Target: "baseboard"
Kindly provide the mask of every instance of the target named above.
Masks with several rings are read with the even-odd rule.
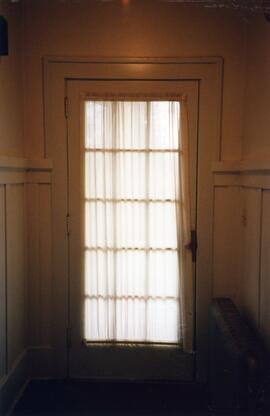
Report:
[[[26,348],[19,356],[16,360],[11,370],[1,379],[0,384],[0,414],[3,415],[7,414],[9,410],[12,406],[28,379],[29,373],[29,360],[28,351]]]

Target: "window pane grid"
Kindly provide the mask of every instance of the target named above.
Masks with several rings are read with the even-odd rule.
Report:
[[[158,106],[164,110],[160,113],[167,121],[163,127],[158,117],[154,122],[155,102],[134,103],[104,102],[86,102],[85,167],[85,292],[84,296],[85,308],[85,330],[84,337],[87,341],[148,342],[174,343],[180,341],[179,277],[177,235],[177,211],[180,205],[178,194],[178,158],[181,152],[178,146],[179,103],[159,102]],[[169,121],[170,117],[175,117],[171,127]],[[95,120],[96,112],[99,112],[99,119]],[[136,124],[132,124],[132,117],[136,118]],[[123,128],[127,136],[123,135]]]

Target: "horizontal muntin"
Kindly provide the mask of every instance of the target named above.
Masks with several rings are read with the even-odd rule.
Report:
[[[179,153],[183,152],[179,149],[171,148],[173,149],[167,149],[169,148],[163,149],[158,149],[152,148],[154,149],[146,148],[133,149],[127,148],[100,148],[94,147],[96,148],[84,148],[84,152],[87,153],[89,152],[94,153],[98,152],[111,153]]]
[[[82,344],[88,347],[97,345],[102,346],[106,345],[106,347],[111,347],[111,346],[120,348],[123,347],[130,347],[132,348],[134,346],[143,348],[144,347],[146,348],[150,346],[153,347],[176,347],[181,348],[182,346],[182,342],[180,339],[177,343],[177,341],[168,342],[170,341],[142,341],[122,340],[118,340],[114,338],[107,338],[105,339],[100,340],[90,339],[92,340],[86,339],[82,339]]]
[[[153,296],[149,295],[149,296],[129,295],[116,296],[112,295],[108,295],[104,296],[105,295],[90,295],[84,294],[84,298],[88,300],[101,300],[101,299],[106,301],[109,300],[141,300],[146,301],[151,300],[155,301],[156,300],[166,301],[168,300],[179,301],[180,297],[172,296]]]
[[[178,251],[178,248],[176,247],[155,248],[153,247],[102,247],[98,246],[92,247],[86,246],[84,247],[85,251],[102,251],[106,252],[107,251],[115,251],[113,252],[122,251],[168,251]]]
[[[135,199],[137,198],[131,199],[124,199],[118,198],[120,199],[114,198],[85,198],[85,202],[90,202],[119,203],[180,203],[180,200],[176,199],[152,199],[150,198],[146,199],[140,198],[142,199]]]

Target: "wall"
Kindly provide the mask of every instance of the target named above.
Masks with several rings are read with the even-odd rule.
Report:
[[[247,84],[245,106],[245,115],[243,149],[243,158],[253,162],[253,165],[258,168],[249,174],[249,178],[243,191],[242,208],[242,213],[244,220],[243,229],[243,255],[242,259],[243,267],[242,285],[243,291],[242,301],[243,311],[248,318],[261,332],[270,352],[270,311],[269,307],[270,271],[269,255],[270,239],[270,132],[269,128],[270,112],[270,48],[270,23],[261,15],[256,15],[250,20],[248,29]]]
[[[270,278],[270,166],[268,162],[268,168],[259,164],[253,167],[242,168],[240,163],[235,170],[226,171],[223,165],[214,173],[214,187],[215,191],[214,218],[213,284],[213,296],[229,296],[236,302],[246,320],[260,335],[270,353],[270,313],[269,300]]]
[[[111,57],[119,56],[123,57],[222,56],[224,60],[224,76],[221,159],[226,161],[246,159],[251,160],[268,160],[270,154],[268,133],[270,81],[270,26],[261,15],[251,16],[247,22],[240,13],[232,10],[219,10],[180,6],[176,3],[147,2],[138,0],[125,7],[115,2],[94,2],[88,1],[24,0],[24,84],[25,114],[24,118],[25,150],[28,157],[41,157],[45,156],[42,78],[42,58],[46,55],[64,56]],[[231,296],[250,321],[270,336],[267,289],[270,285],[268,269],[269,213],[269,189],[264,169],[255,167],[252,172],[239,174],[239,169],[232,169],[233,174],[223,173],[214,175],[214,216],[212,280],[212,296]],[[31,339],[37,344],[45,342],[38,333],[39,319],[33,316]],[[39,293],[39,286],[35,282],[37,256],[33,256],[30,271],[33,293]],[[50,299],[42,311],[44,323]],[[33,309],[39,311],[39,301],[34,299]],[[36,243],[30,243],[34,249]]]
[[[270,134],[269,130],[270,110],[269,102],[270,100],[270,54],[269,50],[270,40],[270,23],[260,14],[250,19],[248,26],[247,82],[245,97],[245,119],[244,128],[243,151],[243,158],[256,160],[269,159],[270,155]]]
[[[0,2],[0,15],[5,16],[8,22],[9,40],[9,56],[0,57],[0,84],[1,88],[0,101],[0,155],[13,156],[23,156],[23,116],[22,105],[23,103],[22,96],[22,19],[21,5],[18,3],[12,3],[5,0]]]
[[[50,268],[50,215],[50,176],[46,163],[24,160],[23,125],[23,64],[22,60],[23,32],[23,24],[21,3],[0,0],[0,15],[5,16],[8,22],[9,44],[9,55],[0,57],[0,213],[0,415],[5,413],[30,375],[35,375],[35,362],[39,360],[38,375],[42,374],[42,363],[45,372],[47,366],[46,359],[50,336],[48,323],[51,273]],[[33,297],[33,286],[36,290]],[[34,348],[38,343],[39,349]]]
[[[224,60],[224,74],[221,159],[228,160],[240,160],[242,151],[243,105],[245,83],[246,43],[247,24],[242,15],[233,10],[218,10],[195,7],[184,7],[179,4],[137,0],[124,8],[120,2],[99,2],[83,0],[74,1],[40,0],[24,0],[24,49],[25,149],[27,157],[42,157],[46,155],[44,143],[43,90],[42,58],[47,55],[70,57],[74,56],[99,57],[163,57],[222,56]],[[217,182],[215,192],[215,221],[212,287],[212,295],[228,295],[239,303],[241,271],[239,245],[237,231],[240,227],[240,187],[231,188]],[[39,291],[39,286],[35,283],[37,271],[30,261],[32,289],[32,300]],[[40,320],[37,315],[34,319],[32,334],[37,345],[41,345],[42,341],[37,333]],[[33,300],[32,308],[40,314],[39,300]],[[31,261],[36,262],[36,254]]]
[[[260,15],[252,17],[248,24],[238,12],[181,6],[176,3],[163,3],[138,0],[125,8],[118,3],[86,1],[25,0],[22,7],[19,3],[0,2],[0,12],[8,17],[10,36],[10,56],[2,58],[0,64],[1,93],[0,98],[0,154],[10,156],[45,157],[42,78],[42,59],[44,55],[102,57],[145,57],[224,56],[224,77],[221,160],[241,160],[243,138],[243,158],[256,160],[269,157],[269,144],[267,127],[269,118],[269,83],[270,65],[268,49],[269,45],[269,26]],[[36,361],[39,374],[46,372],[51,340],[50,311],[52,274],[50,258],[51,198],[50,174],[44,171],[28,173],[15,163],[10,172],[10,166],[0,173],[0,387],[8,386],[8,375],[19,368],[21,383],[28,374],[33,374]],[[270,345],[269,299],[267,294],[270,288],[269,270],[270,186],[263,170],[252,174],[214,174],[214,215],[212,296],[232,296],[249,320],[262,329]],[[20,367],[23,358],[27,356],[27,369]],[[245,97],[245,121],[243,130],[243,98]],[[27,285],[29,311],[24,302]],[[28,323],[27,344],[24,329],[26,319]],[[247,84],[245,75],[246,55],[248,64]],[[22,75],[24,86],[24,97],[22,101]],[[248,35],[248,56],[245,50]],[[23,42],[23,68],[21,48]],[[23,36],[21,15],[23,11]],[[27,282],[25,271],[27,261]],[[24,127],[24,145],[22,131]]]
[[[223,177],[216,176],[214,177],[213,232],[213,242],[212,285],[212,297],[230,297],[239,307],[242,289],[241,282],[242,271],[241,266],[241,250],[240,246],[241,226],[241,189],[238,183],[232,183]]]
[[[83,0],[76,1],[38,0],[25,0],[24,18],[25,22],[25,37],[24,41],[25,61],[25,123],[26,155],[33,157],[43,157],[44,151],[42,89],[42,57],[46,55],[66,56],[109,57],[175,57],[224,56],[223,138],[221,151],[223,159],[239,159],[241,155],[242,125],[242,110],[245,76],[246,23],[241,14],[231,10],[218,10],[195,7],[184,7],[176,3],[167,3],[137,0],[126,7],[121,6],[121,2],[99,2]]]
[[[24,180],[22,171],[14,172],[9,160],[14,156],[23,156],[23,117],[22,82],[22,14],[20,5],[5,0],[0,2],[0,15],[5,16],[8,22],[9,42],[9,55],[0,57],[0,191],[0,398],[0,414],[14,396],[11,387],[12,383],[15,390],[19,388],[24,381],[26,366],[26,323],[27,315],[26,292],[26,265],[27,261],[26,238],[26,205]],[[11,381],[11,374],[16,374],[16,378]]]
[[[270,109],[270,25],[261,14],[256,14],[249,19],[247,45],[247,72],[244,111],[243,161],[233,166],[221,166],[219,171],[215,177],[216,201],[215,208],[214,255],[214,278],[217,282],[214,289],[218,293],[229,293],[236,300],[248,322],[259,331],[270,353],[270,311],[269,304],[270,274],[269,250],[270,246],[270,139],[269,131]],[[222,273],[227,274],[227,279],[222,277]],[[238,283],[238,292],[237,286],[233,281]],[[235,269],[237,277],[235,281],[235,274]]]
[[[14,400],[20,389],[30,376],[48,374],[49,366],[46,360],[49,354],[50,334],[50,286],[51,282],[50,253],[51,184],[50,165],[39,161],[28,161],[24,159],[0,157],[0,304],[0,414],[4,414],[7,409]]]

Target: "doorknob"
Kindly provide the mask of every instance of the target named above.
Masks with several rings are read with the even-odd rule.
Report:
[[[192,262],[196,263],[197,246],[198,248],[197,241],[197,235],[196,230],[191,230],[191,239],[189,243],[185,245],[185,248],[190,251],[191,251],[192,255]]]

